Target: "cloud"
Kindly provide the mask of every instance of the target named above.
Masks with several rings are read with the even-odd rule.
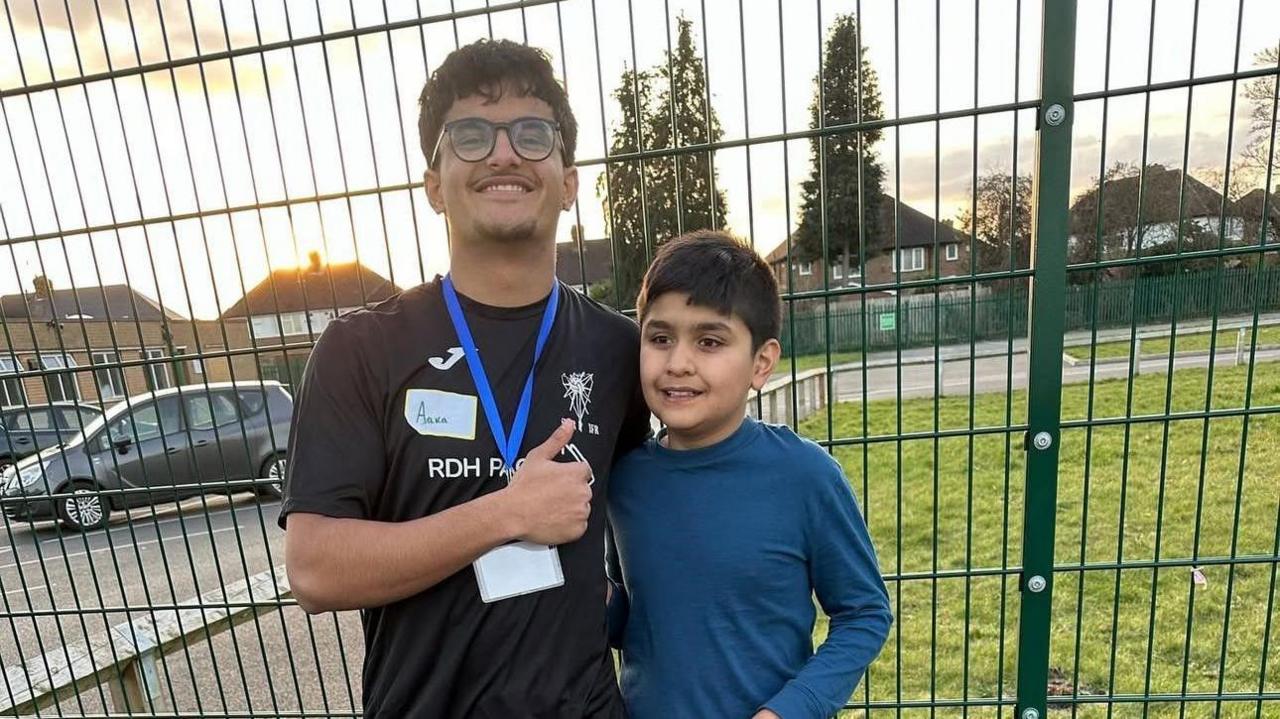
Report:
[[[122,2],[100,2],[100,13],[92,0],[73,0],[70,4],[70,18],[58,3],[41,3],[38,13],[35,5],[16,5],[11,8],[11,17],[20,46],[28,83],[37,84],[48,80],[48,66],[52,64],[54,78],[62,79],[139,66],[139,54],[143,64],[163,62],[168,58],[183,58],[228,50],[228,38],[232,48],[257,45],[257,35],[252,26],[230,20],[224,24],[220,15],[199,15],[193,24],[185,0],[161,0],[159,14],[153,5],[144,3],[127,8]],[[21,84],[20,77],[3,78],[5,86]],[[230,90],[229,83],[216,89]]]

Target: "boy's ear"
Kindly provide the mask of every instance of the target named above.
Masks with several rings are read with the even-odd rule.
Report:
[[[781,346],[777,339],[771,338],[761,345],[755,352],[752,381],[752,388],[757,391],[763,388],[771,375],[780,358],[781,352]]]

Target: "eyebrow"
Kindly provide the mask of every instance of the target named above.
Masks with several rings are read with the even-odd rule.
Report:
[[[715,331],[726,332],[731,331],[731,326],[727,323],[719,321],[702,322],[692,326],[695,331]],[[660,320],[652,320],[646,323],[646,329],[657,329],[670,331],[675,328],[673,324]]]

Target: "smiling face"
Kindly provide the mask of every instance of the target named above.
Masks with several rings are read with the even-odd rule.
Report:
[[[553,241],[559,212],[569,209],[577,194],[578,180],[576,166],[565,167],[559,148],[542,161],[531,162],[520,157],[513,149],[507,132],[499,130],[492,153],[482,161],[470,163],[460,160],[449,145],[447,135],[441,143],[436,167],[426,172],[426,187],[429,201],[435,210],[446,215],[453,242],[492,242]],[[522,96],[508,90],[495,103],[475,95],[456,100],[444,118],[445,123],[464,118],[478,117],[500,124],[527,116],[554,120],[552,109],[545,101],[531,96]]]
[[[711,445],[731,435],[742,422],[748,391],[762,387],[776,364],[781,351],[777,340],[771,338],[754,350],[750,330],[740,317],[723,315],[711,308],[688,304],[688,294],[670,291],[647,304],[643,321],[640,360],[641,385],[646,401],[652,411],[667,427],[668,446],[674,449],[689,449]]]

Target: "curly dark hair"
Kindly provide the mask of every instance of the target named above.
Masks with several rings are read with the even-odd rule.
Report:
[[[566,166],[573,165],[576,144],[577,124],[569,104],[566,91],[555,78],[549,56],[545,51],[508,40],[482,39],[451,52],[431,75],[419,98],[420,112],[418,123],[421,149],[428,162],[441,132],[444,117],[455,101],[476,94],[490,102],[499,101],[505,91],[541,99],[551,106],[555,120],[559,123],[563,146],[563,159]]]

